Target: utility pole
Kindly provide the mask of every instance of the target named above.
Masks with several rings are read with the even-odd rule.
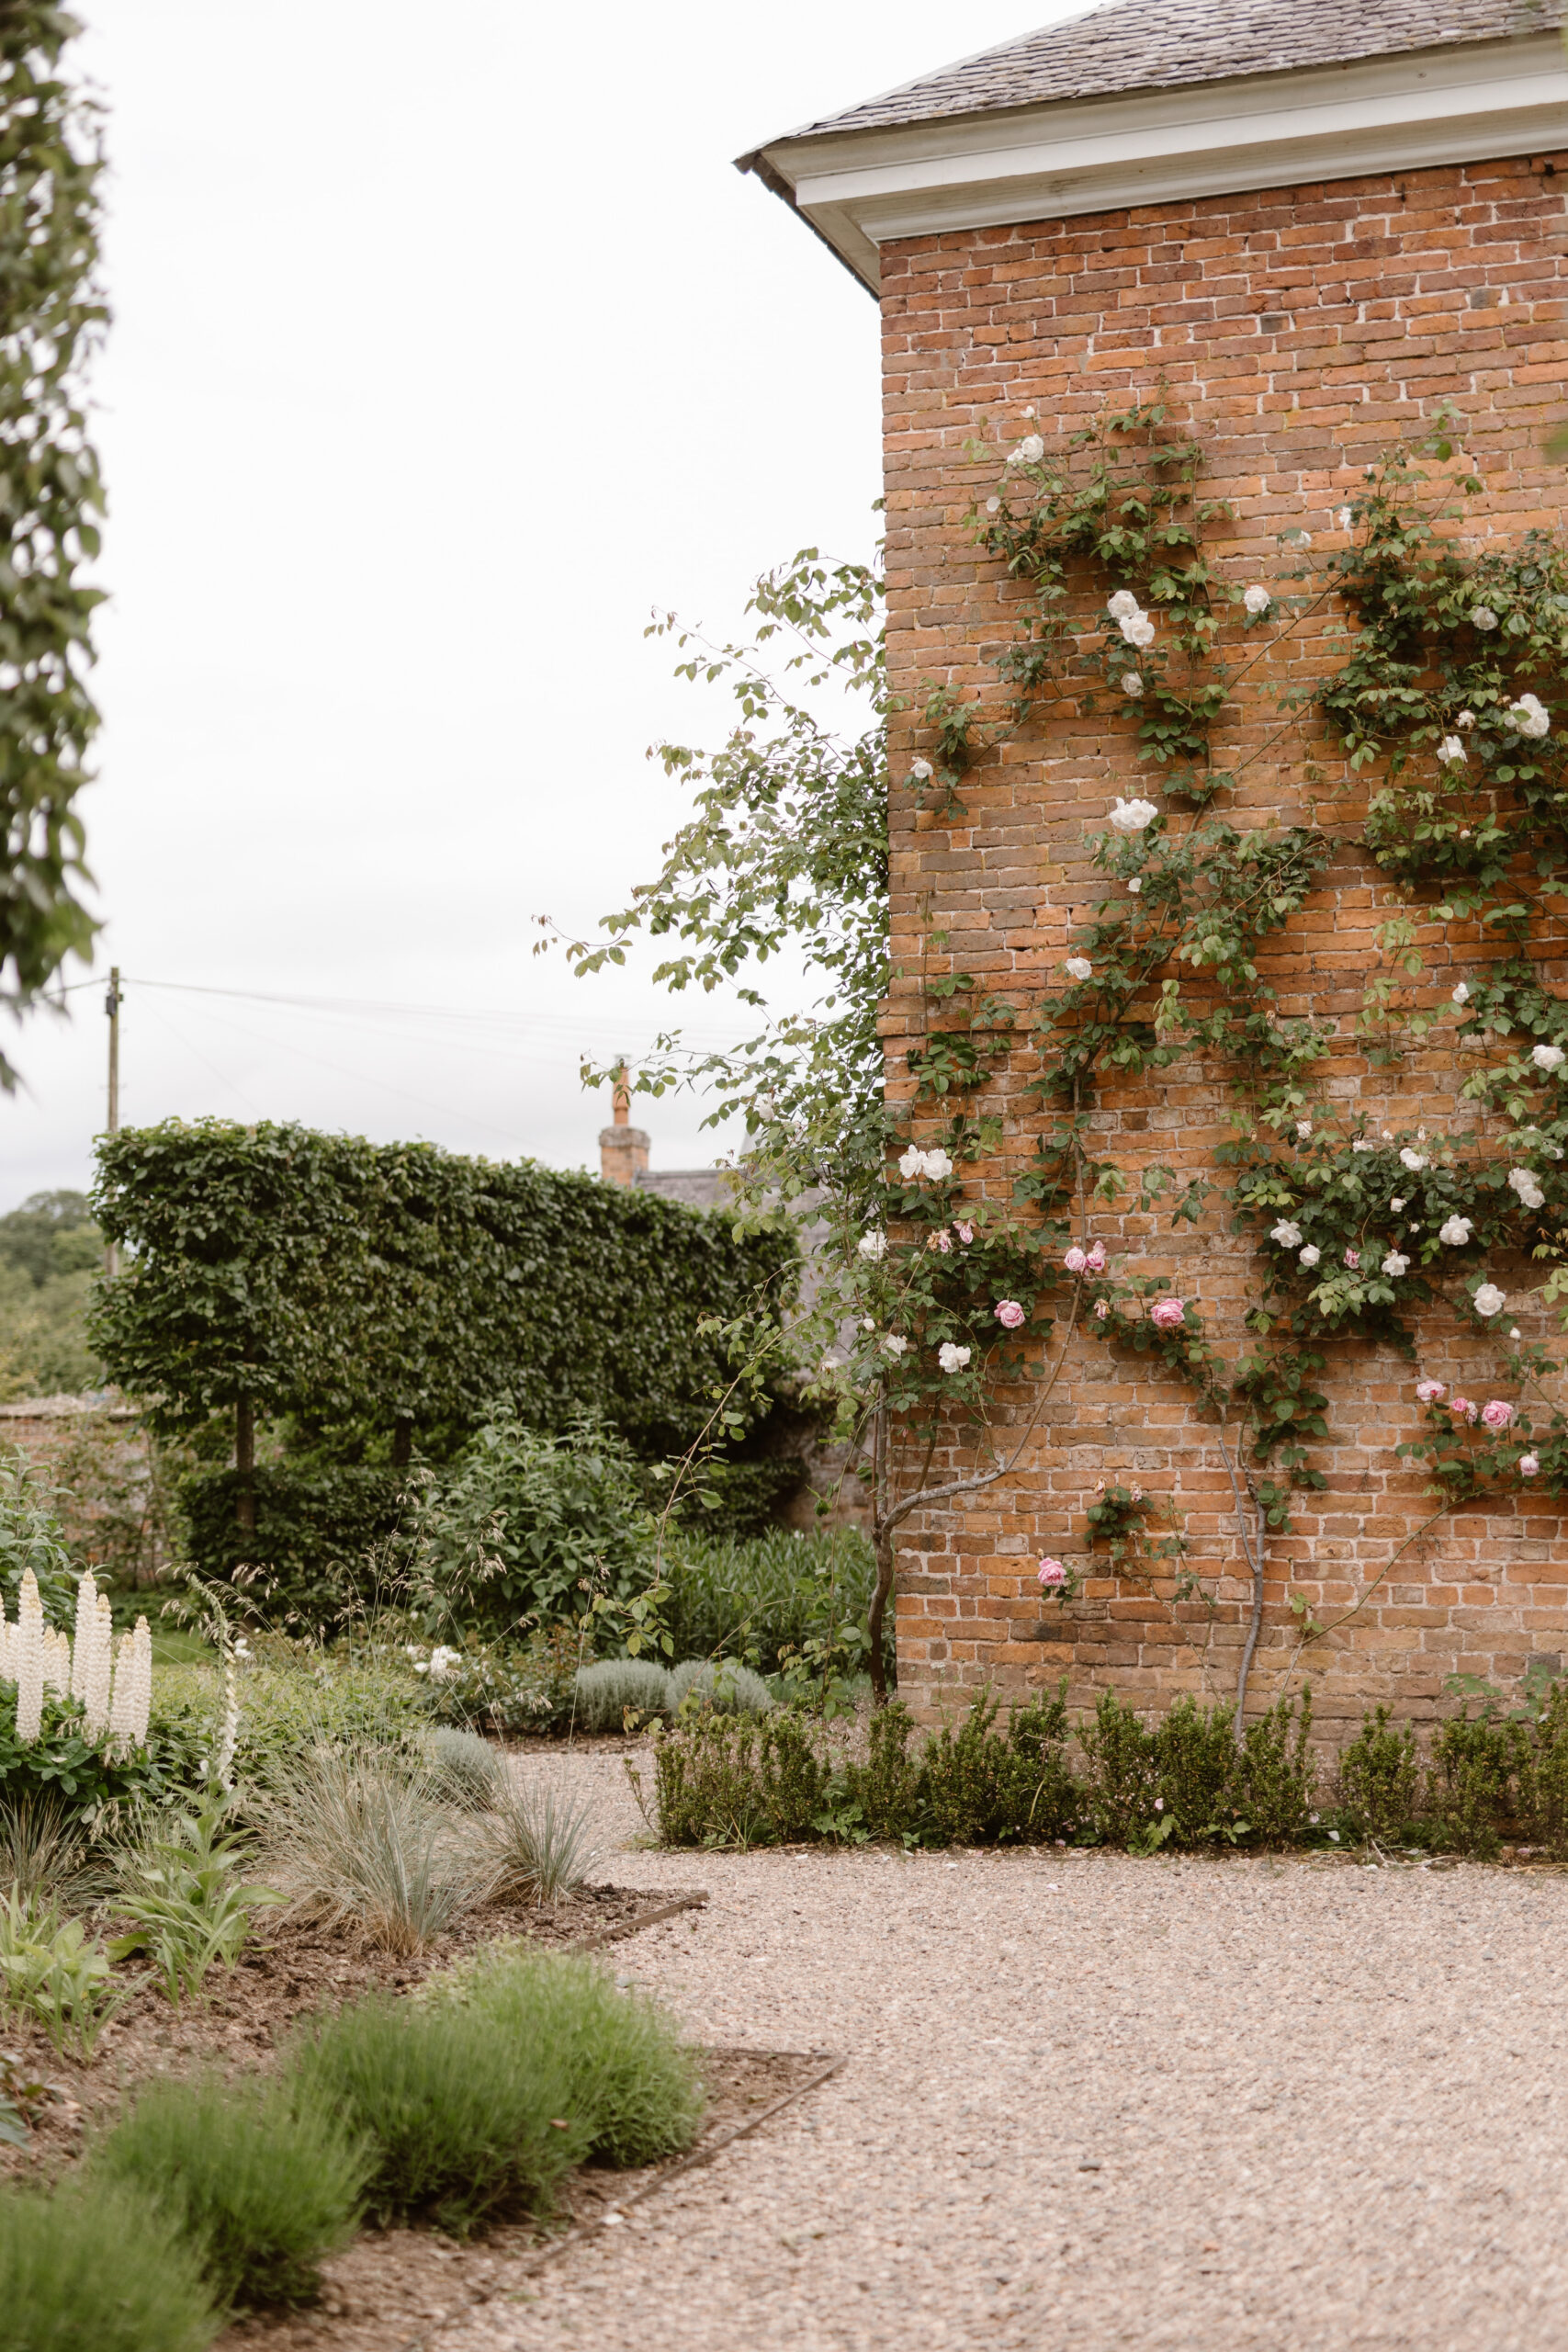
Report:
[[[119,1014],[121,1001],[119,967],[114,966],[110,970],[108,989],[104,1006],[109,1022],[107,1080],[107,1132],[112,1135],[118,1131],[119,1121]],[[111,1242],[105,1248],[105,1273],[111,1279],[118,1274],[118,1248]]]

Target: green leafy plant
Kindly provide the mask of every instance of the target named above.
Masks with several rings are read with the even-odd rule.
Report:
[[[114,1909],[132,1924],[109,1946],[112,1959],[145,1953],[167,1998],[175,2005],[200,1995],[213,1965],[232,1969],[248,1935],[254,1911],[284,1899],[275,1889],[245,1882],[242,1874],[250,1858],[246,1842],[223,1828],[231,1810],[227,1797],[216,1797],[194,1813],[170,1816],[118,1858]]]
[[[1499,1824],[1510,1822],[1517,1813],[1517,1777],[1528,1755],[1528,1732],[1521,1721],[1498,1719],[1495,1701],[1486,1697],[1473,1718],[1467,1710],[1441,1724],[1434,1739],[1427,1800],[1446,1842],[1457,1852],[1481,1860],[1494,1858],[1500,1843]]]
[[[1420,1799],[1421,1766],[1414,1731],[1408,1724],[1391,1727],[1388,1706],[1381,1704],[1364,1718],[1359,1733],[1338,1758],[1339,1820],[1353,1837],[1392,1841],[1406,1830],[1416,1815]]]
[[[0,2192],[0,2308],[20,2330],[15,2340],[30,2352],[207,2352],[221,2324],[202,2272],[200,2251],[159,2207],[126,2186],[101,2180],[64,2183],[51,2195],[8,2187]]]
[[[928,1843],[965,1845],[1002,1838],[1038,1843],[1061,1836],[1076,1815],[1076,1792],[1062,1753],[1067,1727],[1062,1696],[1010,1712],[1005,1736],[994,1729],[999,1701],[981,1693],[956,1732],[944,1725],[926,1743],[915,1798],[919,1833]]]
[[[148,2085],[90,2153],[89,2177],[127,2186],[165,2216],[197,2254],[208,2285],[225,2310],[310,2301],[318,2290],[320,2263],[351,2238],[373,2159],[367,2147],[355,2142],[295,2084],[279,2082],[229,2084],[215,2075]]]
[[[55,1904],[12,1894],[0,1899],[0,1996],[8,2007],[32,2017],[41,2025],[57,2051],[89,2062],[104,2027],[130,1996],[132,1987],[113,1978],[110,1953],[89,1939],[80,1920],[64,1916]]]
[[[661,1840],[668,1845],[733,1845],[740,1848],[787,1841],[806,1835],[829,1798],[833,1778],[830,1767],[814,1751],[808,1724],[797,1715],[781,1709],[761,1721],[707,1713],[655,1732],[653,1758],[657,1816]],[[640,1792],[640,1774],[627,1767],[634,1788]]]

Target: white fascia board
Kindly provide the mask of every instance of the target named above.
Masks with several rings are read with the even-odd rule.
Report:
[[[762,151],[770,165],[793,188],[795,204],[874,291],[880,284],[879,245],[901,238],[1553,149],[1568,142],[1568,62],[1557,33],[1150,92],[1125,98],[1061,102],[986,115],[781,141]]]

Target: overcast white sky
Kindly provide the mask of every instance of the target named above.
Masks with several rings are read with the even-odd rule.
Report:
[[[545,10],[479,0],[79,0],[92,30],[78,51],[111,109],[107,277],[117,319],[94,381],[110,505],[97,684],[106,720],[85,810],[106,924],[97,965],[125,969],[121,1117],[263,1116],[594,1167],[606,1103],[578,1086],[578,1056],[642,1048],[676,1008],[635,974],[573,982],[558,958],[532,957],[531,915],[589,927],[652,872],[682,804],[643,750],[660,732],[711,739],[724,721],[640,634],[651,605],[729,627],[753,573],[805,544],[868,552],[879,480],[876,307],[817,241],[730,158],[766,137],[1062,14],[1049,0],[739,6],[732,0]],[[105,1019],[90,988],[68,1024],[37,1017],[12,1044],[28,1091],[0,1107],[0,1209],[41,1187],[85,1183],[105,1102]],[[648,1107],[656,1166],[704,1164],[722,1149],[688,1100]],[[138,981],[439,1011],[334,1012],[150,988]],[[684,1008],[705,1041],[734,1033],[713,999]]]

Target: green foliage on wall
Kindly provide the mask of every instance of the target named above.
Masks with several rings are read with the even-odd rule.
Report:
[[[246,1397],[261,1416],[291,1417],[300,1435],[340,1461],[372,1452],[400,1421],[433,1459],[451,1453],[503,1402],[534,1428],[562,1428],[575,1411],[596,1411],[643,1455],[682,1452],[699,1435],[731,1374],[719,1340],[699,1327],[760,1307],[776,1319],[791,1295],[796,1256],[788,1236],[737,1233],[728,1217],[527,1162],[502,1166],[421,1145],[381,1145],[279,1124],[248,1127],[212,1119],[123,1131],[101,1141],[95,1207],[105,1234],[126,1252],[125,1271],[101,1294],[90,1328],[114,1380],[150,1404],[155,1427],[190,1430]]]
[[[96,927],[76,894],[85,880],[83,827],[73,807],[98,715],[83,682],[92,654],[88,624],[103,592],[81,584],[80,568],[98,555],[102,496],[96,454],[85,434],[82,371],[107,316],[96,289],[99,155],[96,110],[58,71],[63,48],[79,28],[72,17],[39,0],[17,0],[0,13],[0,1001],[19,1012],[33,1002],[69,954],[87,955]],[[17,1073],[0,1054],[0,1087],[12,1088]]]

